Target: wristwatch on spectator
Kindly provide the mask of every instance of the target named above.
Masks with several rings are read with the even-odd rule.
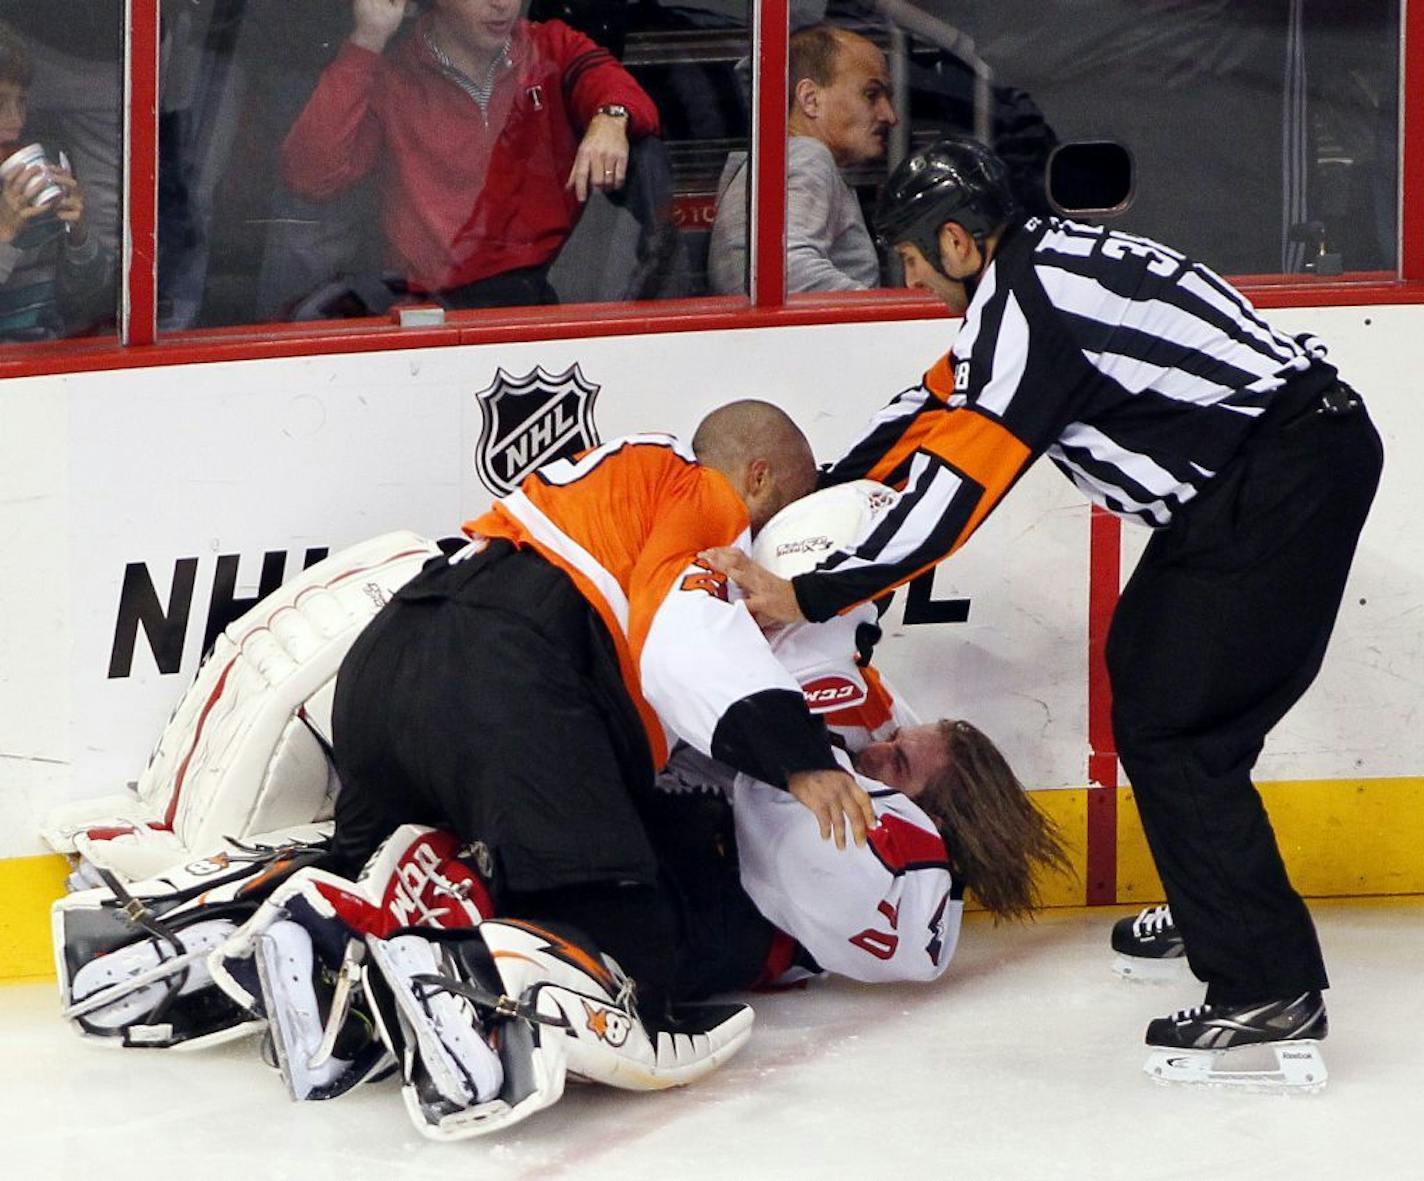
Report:
[[[608,104],[598,107],[596,113],[625,120],[629,119],[629,110],[624,104]]]

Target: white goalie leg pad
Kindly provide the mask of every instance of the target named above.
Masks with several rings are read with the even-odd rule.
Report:
[[[545,1019],[565,1029],[568,1072],[591,1081],[629,1090],[654,1090],[689,1084],[706,1076],[737,1052],[749,1038],[755,1016],[746,1004],[684,1006],[674,1012],[675,1027],[650,1031],[639,1017],[634,1002],[634,990],[617,963],[580,938],[525,922],[495,919],[484,922],[479,929],[499,971],[505,993]]]
[[[160,938],[150,937],[84,963],[68,983],[68,999],[63,1014],[81,1035],[128,1047],[197,1048],[240,1036],[255,1028],[255,1023],[210,1003],[213,998],[203,995],[214,991],[206,963],[209,952],[224,941],[237,926],[230,918],[194,922],[176,932],[181,951]]]
[[[1218,1050],[1154,1048],[1144,1064],[1143,1071],[1159,1084],[1209,1087],[1253,1092],[1308,1093],[1320,1091],[1328,1082],[1328,1074],[1318,1040],[1291,1040],[1282,1042],[1250,1044]]]
[[[407,824],[396,830],[374,853],[355,882],[313,867],[289,878],[210,958],[210,970],[218,986],[239,1004],[267,1017],[276,1063],[294,1099],[330,1099],[371,1078],[391,1060],[376,1036],[360,967],[367,935],[381,937],[411,925],[466,930],[493,908],[476,863],[479,858],[448,831]]]
[[[447,1102],[461,1107],[487,1102],[498,1095],[504,1080],[502,1063],[487,1038],[484,1025],[471,1001],[457,993],[423,986],[420,976],[456,977],[456,972],[438,945],[418,935],[405,935],[386,940],[371,940],[371,954],[390,988],[408,1029],[413,1032],[433,1086]]]
[[[382,937],[407,925],[457,930],[473,926],[494,909],[480,873],[470,864],[479,858],[448,831],[412,824],[398,827],[371,856],[355,882],[322,869],[308,868],[286,880],[210,960],[211,973],[221,989],[246,1008],[259,1007],[254,957],[259,936],[276,921],[291,918],[306,925],[331,965],[340,962],[347,940],[371,934]]]
[[[347,918],[374,909],[358,897],[352,882],[310,867],[293,876],[258,908],[255,914],[209,954],[208,967],[216,986],[237,1004],[267,1022],[273,1057],[289,1095],[295,1100],[333,1099],[378,1075],[391,1061],[378,1039],[360,981],[364,943]],[[333,895],[351,904],[340,914],[329,900]]]
[[[224,629],[165,727],[133,793],[64,805],[43,820],[40,834],[56,851],[79,856],[130,881],[150,877],[235,838],[328,819],[338,781],[328,758],[332,696],[337,669],[353,641],[399,587],[442,551],[434,541],[406,531],[374,538],[329,557],[298,574]]]
[[[565,1077],[565,1037],[520,1013],[517,1003],[499,995],[500,981],[479,930],[429,936],[412,931],[385,940],[369,936],[366,981],[381,1036],[400,1062],[406,1108],[416,1128],[431,1139],[452,1140],[487,1134],[505,1128],[556,1102],[562,1096]]]

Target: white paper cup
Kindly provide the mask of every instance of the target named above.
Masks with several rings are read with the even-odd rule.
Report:
[[[30,166],[39,165],[42,170],[25,185],[24,195],[33,207],[45,208],[59,200],[63,196],[64,189],[55,182],[43,146],[36,142],[17,150],[0,163],[0,184],[7,183],[14,174]]]

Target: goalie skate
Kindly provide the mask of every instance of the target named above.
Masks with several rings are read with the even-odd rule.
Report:
[[[1245,1005],[1205,1005],[1151,1021],[1146,1038],[1151,1051],[1143,1069],[1155,1082],[1259,1091],[1297,1093],[1318,1091],[1326,1085],[1328,1074],[1318,1043],[1328,1034],[1328,1018],[1319,992],[1309,992],[1292,999]]]
[[[334,976],[316,955],[310,930],[294,921],[282,920],[272,923],[256,937],[254,961],[261,992],[261,1010],[267,1015],[270,1041],[280,1073],[291,1097],[296,1100],[333,1099],[372,1077],[385,1063],[386,1055],[369,1021],[353,1004],[353,987],[359,979],[362,944],[352,939]]]
[[[196,1048],[237,1036],[256,1023],[241,1021],[230,1005],[212,989],[206,966],[206,956],[236,928],[231,920],[217,919],[193,923],[178,933],[179,953],[157,938],[142,940],[91,960],[80,968],[69,983],[70,1002],[63,1012],[85,1034],[106,1040],[110,1045]],[[190,997],[190,1002],[175,1010],[173,1001]]]
[[[500,993],[500,979],[479,930],[434,938],[412,932],[385,940],[369,935],[365,988],[372,1000],[379,1034],[400,1063],[406,1109],[417,1129],[434,1140],[453,1140],[486,1134],[520,1121],[561,1098],[565,1079],[565,1040],[559,1030],[549,1031],[521,1005]]]
[[[1119,919],[1112,928],[1111,945],[1116,954],[1112,970],[1120,977],[1135,982],[1158,984],[1178,984],[1193,979],[1185,954],[1185,944],[1166,904],[1145,908],[1136,915]]]

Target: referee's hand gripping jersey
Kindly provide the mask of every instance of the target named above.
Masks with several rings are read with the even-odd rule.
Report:
[[[950,352],[878,414],[822,483],[869,477],[903,489],[896,511],[870,538],[786,583],[726,550],[703,555],[741,584],[762,620],[824,620],[909,580],[961,546],[1038,456],[1044,453],[1096,503],[1157,531],[1121,597],[1108,644],[1117,748],[1141,804],[1144,826],[1192,967],[1215,1006],[1290,999],[1326,987],[1325,972],[1309,915],[1287,879],[1250,774],[1268,732],[1310,684],[1319,669],[1383,461],[1379,440],[1359,397],[1339,379],[1316,338],[1292,338],[1270,327],[1245,298],[1207,267],[1149,239],[1062,219],[1020,216],[1001,160],[973,140],[950,139],[913,153],[891,175],[876,214],[877,232],[905,263],[907,283],[936,293],[964,319]]]

